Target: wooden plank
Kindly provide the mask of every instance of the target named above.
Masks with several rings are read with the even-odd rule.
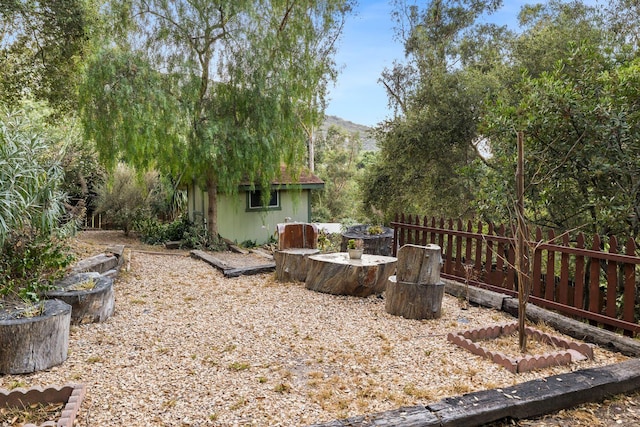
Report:
[[[544,296],[546,300],[552,301],[556,301],[555,294],[555,252],[551,249],[547,249],[547,263],[546,267]],[[549,230],[548,235],[548,241],[552,242],[555,238],[555,234],[553,230]]]
[[[261,265],[242,267],[233,267],[224,261],[206,252],[199,250],[192,250],[189,254],[193,257],[201,260],[211,265],[221,271],[225,277],[238,277],[242,275],[252,275],[275,271],[276,266],[275,262]]]
[[[575,279],[575,288],[574,301],[573,306],[577,308],[585,309],[584,300],[585,271],[584,268],[584,256],[577,254],[575,264],[576,262]],[[576,247],[581,249],[584,248],[584,236],[581,232],[577,237],[576,243]]]
[[[494,241],[490,238],[494,233],[494,225],[490,222],[488,225],[488,236],[486,240],[485,269],[485,277],[487,282],[493,284],[498,285],[494,280],[494,275],[492,271],[493,267],[494,250],[493,245]]]
[[[233,268],[228,268],[223,271],[224,277],[230,278],[234,277],[238,277],[242,275],[253,275],[271,272],[275,271],[276,263],[270,263],[268,264],[253,266]]]
[[[308,427],[363,427],[367,426],[428,427],[474,427],[509,418],[516,419],[524,419],[537,417],[588,402],[598,402],[611,395],[631,392],[640,389],[640,359],[632,359],[621,363],[598,368],[586,369],[525,382],[514,386],[480,391],[446,398],[425,407],[420,405],[318,424],[314,424]]]
[[[228,246],[230,251],[236,253],[244,255],[248,255],[250,253],[249,250],[243,248],[234,244],[229,244]]]
[[[610,260],[607,263],[606,277],[607,275],[606,296],[606,307],[605,312],[607,316],[614,318],[616,317],[617,281],[617,262]],[[616,236],[612,236],[609,241],[609,253],[618,253]]]
[[[541,271],[542,267],[542,253],[540,249],[536,246],[534,249],[533,259],[534,258],[532,274],[532,295],[539,297],[542,297],[542,276]],[[542,241],[542,233],[541,229],[537,226],[536,233],[536,241],[538,242]]]
[[[628,392],[640,388],[640,360],[634,359],[615,365],[606,366],[601,368],[587,369],[549,377],[544,380],[534,380],[501,389],[492,389],[444,399],[437,404],[426,406],[440,418],[442,427],[469,427],[481,425],[509,417],[517,419],[533,418],[588,402],[599,401],[612,394]]]
[[[624,279],[623,302],[623,319],[630,322],[634,322],[634,308],[636,287],[635,284],[635,266],[632,264],[624,264]],[[627,240],[626,251],[627,255],[631,255],[635,254],[636,247],[635,242],[631,237]]]
[[[469,299],[472,303],[486,307],[492,308],[498,310],[502,310],[504,299],[510,299],[510,297],[504,294],[478,288],[474,286],[469,286],[468,291]],[[445,286],[445,292],[458,298],[466,298],[467,294],[467,287],[462,283],[447,279],[441,279]]]
[[[567,305],[569,302],[569,254],[563,251],[561,255],[560,266],[560,279],[558,296],[559,298],[559,303]],[[569,246],[569,236],[565,233],[563,236],[563,245]]]
[[[479,221],[477,225],[477,231],[478,235],[475,238],[475,269],[480,275],[482,270],[482,255],[484,239],[483,241],[482,236],[483,227],[481,222]]]
[[[592,257],[590,260],[589,289],[589,303],[588,310],[595,313],[599,313],[599,297],[600,293],[599,288],[600,266],[598,259]],[[600,237],[596,234],[594,238],[592,249],[595,250],[600,250]]]

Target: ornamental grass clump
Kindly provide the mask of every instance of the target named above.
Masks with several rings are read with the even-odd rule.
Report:
[[[24,103],[20,110],[11,110],[0,104],[0,204],[0,308],[6,307],[12,302],[20,301],[28,303],[38,302],[56,279],[60,278],[73,259],[65,243],[66,237],[75,230],[75,222],[66,216],[65,195],[60,189],[65,176],[59,160],[64,153],[64,142],[54,139],[56,133],[46,121],[47,109],[40,104]]]

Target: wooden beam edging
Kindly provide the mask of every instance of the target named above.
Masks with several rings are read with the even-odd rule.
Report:
[[[560,332],[576,339],[595,344],[601,347],[633,357],[640,357],[640,341],[594,326],[579,321],[528,303],[527,308],[527,318],[534,322],[544,322]],[[518,299],[510,296],[487,290],[469,286],[469,298],[471,302],[479,305],[504,311],[516,317],[518,310]],[[442,278],[445,285],[445,291],[451,295],[458,297],[465,297],[466,289],[463,283]]]
[[[520,419],[534,418],[585,403],[600,401],[611,395],[630,392],[640,389],[640,359],[631,359],[617,364],[581,370],[530,381],[509,387],[485,390],[447,398],[426,406],[419,405],[378,413],[352,417],[347,419],[312,425],[307,427],[363,427],[367,426],[386,427],[475,427],[507,418]]]
[[[233,267],[222,260],[204,251],[198,250],[192,250],[190,253],[191,257],[204,261],[217,269],[223,273],[224,277],[229,278],[234,277],[238,277],[242,275],[249,275],[258,274],[275,271],[275,263],[271,263],[245,267]]]

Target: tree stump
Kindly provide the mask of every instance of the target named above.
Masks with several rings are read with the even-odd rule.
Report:
[[[305,284],[308,289],[337,295],[347,295],[364,297],[374,294],[380,294],[385,290],[387,278],[394,273],[396,265],[396,258],[364,254],[361,259],[350,259],[347,253],[332,253],[310,256],[308,262],[308,272]]]
[[[308,268],[308,257],[319,253],[319,249],[299,248],[297,249],[278,250],[274,252],[274,258],[276,266],[276,280],[283,282],[303,282],[306,280]]]
[[[40,316],[11,318],[11,313],[6,310],[2,311],[0,319],[0,374],[18,374],[29,373],[50,368],[63,362],[67,359],[71,312],[71,306],[59,300],[45,300],[44,305],[44,313]]]
[[[440,280],[440,270],[442,262],[441,248],[436,245],[419,246],[415,245],[404,245],[398,252],[397,276],[392,276],[388,278],[385,295],[385,308],[388,313],[411,319],[435,319],[441,316],[442,301],[444,294],[444,285]]]
[[[347,250],[347,244],[350,239],[359,239],[363,241],[363,248],[365,254],[379,255],[388,256],[392,255],[393,228],[383,227],[383,234],[368,234],[369,225],[357,225],[348,228],[341,236],[341,251],[344,252]]]
[[[46,292],[47,297],[61,300],[72,306],[71,321],[72,324],[80,324],[102,322],[112,316],[115,306],[115,296],[113,288],[113,279],[107,277],[95,272],[79,273],[68,277],[56,284],[56,289]],[[75,288],[73,287],[88,281],[93,281],[94,286],[89,289]]]

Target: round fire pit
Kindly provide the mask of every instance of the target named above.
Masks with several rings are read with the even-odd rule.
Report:
[[[393,229],[388,227],[381,227],[383,232],[379,234],[370,234],[369,231],[370,225],[363,224],[365,225],[357,225],[350,227],[342,234],[341,247],[341,252],[346,252],[347,248],[347,244],[350,239],[359,239],[363,241],[364,245],[364,253],[367,254],[388,256],[392,256]]]

